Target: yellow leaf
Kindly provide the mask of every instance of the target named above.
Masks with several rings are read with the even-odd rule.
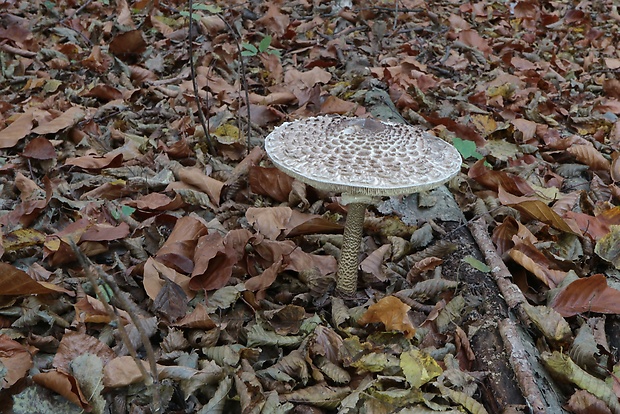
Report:
[[[431,356],[424,352],[413,348],[412,350],[402,353],[400,359],[400,366],[407,380],[412,387],[417,388],[439,376],[442,372],[441,368]]]

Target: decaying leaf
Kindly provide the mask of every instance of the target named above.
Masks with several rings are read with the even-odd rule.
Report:
[[[568,323],[563,317],[562,315],[552,308],[544,306],[534,306],[524,303],[523,307],[528,316],[536,326],[548,340],[555,344],[564,344],[569,343],[572,338],[572,332]]]
[[[594,395],[606,403],[609,408],[615,413],[620,412],[620,404],[617,397],[611,388],[603,381],[589,374],[580,368],[567,356],[555,350],[553,353],[546,352],[541,355],[543,361],[546,367],[555,375],[559,376]]]
[[[407,381],[412,387],[417,388],[439,376],[443,371],[434,359],[426,353],[415,349],[409,351],[401,354],[400,359],[400,365],[407,380]]]

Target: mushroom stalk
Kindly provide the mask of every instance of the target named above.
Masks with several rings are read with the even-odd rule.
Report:
[[[358,267],[358,260],[363,231],[363,225],[367,203],[359,202],[348,203],[348,211],[344,231],[343,240],[337,274],[337,290],[347,295],[353,295],[357,289]]]

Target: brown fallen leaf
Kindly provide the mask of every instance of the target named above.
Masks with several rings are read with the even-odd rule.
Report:
[[[566,276],[566,272],[555,269],[556,265],[541,252],[530,242],[526,240],[519,241],[516,236],[512,238],[516,245],[509,251],[510,257],[533,274],[544,283],[551,288],[555,288]]]
[[[21,140],[31,133],[34,118],[33,114],[33,110],[28,110],[11,123],[8,127],[0,131],[0,148],[10,148],[16,145]]]
[[[292,184],[294,179],[280,170],[274,167],[268,168],[257,166],[250,166],[249,181],[251,191],[257,194],[268,196],[278,201],[283,202],[288,201],[289,195],[292,189]]]
[[[288,207],[268,207],[260,208],[250,207],[247,210],[245,215],[249,223],[255,227],[257,231],[269,239],[275,240],[279,237],[283,230],[287,228],[287,225],[292,215],[292,210]]]
[[[38,160],[48,160],[56,158],[57,156],[56,152],[53,145],[47,138],[43,137],[36,137],[28,142],[24,148],[22,155],[25,157]]]
[[[592,312],[610,314],[616,314],[620,313],[620,291],[608,286],[605,275],[597,274],[592,276],[579,279],[571,283],[555,297],[550,306],[563,316],[567,317],[582,313]]]
[[[52,134],[75,125],[78,122],[85,118],[85,113],[83,109],[77,106],[73,106],[59,116],[48,122],[40,125],[31,131],[37,134]]]
[[[610,167],[609,161],[597,150],[591,145],[574,145],[565,150],[570,154],[574,156],[578,161],[589,166],[593,170],[598,170],[609,171]]]
[[[410,307],[394,296],[387,296],[372,305],[371,305],[358,321],[360,325],[372,323],[383,323],[386,330],[390,331],[394,330],[402,332],[407,338],[411,338],[415,335],[416,329],[412,324],[408,314]]]
[[[34,280],[25,272],[16,268],[8,263],[0,262],[0,296],[17,295],[30,295],[59,293],[71,293],[63,288],[47,282],[38,282]]]
[[[73,158],[69,158],[65,161],[65,165],[70,165],[82,168],[86,170],[99,170],[105,168],[111,168],[118,167],[122,166],[123,158],[122,154],[118,154],[114,155],[107,154],[103,156],[93,155],[89,155]]]
[[[18,342],[3,334],[0,334],[0,362],[3,366],[5,371],[2,381],[0,381],[0,389],[7,389],[9,388],[26,375],[33,365],[32,356],[28,350]]]
[[[100,357],[104,365],[111,360],[116,357],[115,353],[110,347],[93,336],[78,332],[66,330],[61,340],[56,353],[52,362],[52,366],[61,372],[70,373],[70,363],[75,359],[76,355],[88,353]]]

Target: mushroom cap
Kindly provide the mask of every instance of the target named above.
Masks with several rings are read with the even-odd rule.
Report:
[[[274,164],[284,172],[318,189],[354,195],[385,196],[415,193],[436,188],[457,174],[463,162],[458,151],[450,144],[416,126],[374,120],[370,118],[350,118],[339,116],[318,116],[285,123],[272,131],[265,139],[265,149]]]

